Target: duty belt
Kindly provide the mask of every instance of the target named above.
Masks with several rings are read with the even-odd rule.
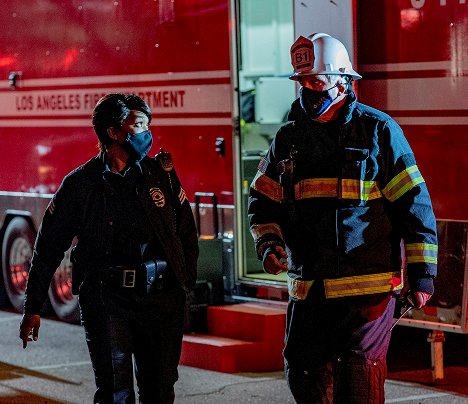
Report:
[[[127,266],[114,266],[107,269],[103,271],[103,283],[110,286],[126,288],[136,288],[137,278],[143,277],[146,283],[146,275],[141,269],[137,269]]]
[[[136,289],[140,292],[144,291],[149,292],[154,289],[161,289],[176,286],[178,283],[172,271],[167,271],[157,272],[156,268],[162,266],[158,260],[159,266],[155,261],[155,266],[147,265],[143,265],[139,267],[123,266],[115,266],[105,269],[102,273],[102,283],[108,287],[113,288],[122,288],[130,290]],[[165,264],[163,269],[167,268]]]

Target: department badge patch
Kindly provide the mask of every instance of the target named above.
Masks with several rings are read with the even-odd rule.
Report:
[[[151,197],[156,206],[161,208],[162,207],[165,205],[165,198],[163,192],[158,188],[154,187],[149,190]]]

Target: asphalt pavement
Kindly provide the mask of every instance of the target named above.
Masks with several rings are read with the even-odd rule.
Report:
[[[27,349],[23,350],[18,335],[20,314],[0,310],[0,404],[76,404],[91,403],[94,390],[94,381],[82,327],[50,319],[42,319],[39,341],[29,344]],[[448,353],[449,365],[445,367],[445,377],[442,384],[436,386],[431,383],[430,352],[422,330],[400,330],[394,331],[397,347],[392,345],[389,354],[393,355],[389,363],[389,378],[386,383],[386,403],[468,403],[468,358],[465,359],[466,343],[465,335],[447,339],[445,350],[453,350],[459,353]],[[215,372],[183,366],[179,366],[180,379],[176,385],[176,404],[201,404],[246,403],[283,404],[294,403],[281,372],[229,374]]]

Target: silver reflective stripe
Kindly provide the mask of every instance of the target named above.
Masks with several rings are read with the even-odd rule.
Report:
[[[298,279],[293,279],[288,276],[287,280],[288,284],[288,292],[291,297],[300,300],[305,300],[314,281],[312,280],[306,281]]]

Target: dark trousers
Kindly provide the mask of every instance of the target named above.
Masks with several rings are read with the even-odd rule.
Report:
[[[94,288],[80,290],[80,302],[82,321],[95,376],[97,390],[94,397],[94,403],[107,404],[115,403],[124,404],[135,403],[135,394],[133,384],[133,359],[135,364],[135,373],[140,404],[168,404],[174,402],[174,385],[178,378],[177,368],[180,357],[183,332],[183,325],[185,301],[185,292],[177,287],[166,290],[158,290],[142,301],[138,310],[124,308],[120,310],[110,306],[103,300],[99,291]]]
[[[333,403],[353,404],[384,403],[384,384],[386,376],[386,358],[390,337],[389,330],[393,321],[395,299],[383,294],[339,299],[325,299],[322,282],[315,282],[306,300],[300,301],[290,299],[288,306],[285,345],[285,374],[291,391],[298,404]]]

